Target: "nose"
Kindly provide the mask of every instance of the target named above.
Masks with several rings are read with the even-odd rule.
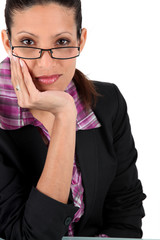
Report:
[[[51,56],[51,55],[50,51],[44,50],[43,49],[42,54],[40,59],[37,59],[37,62],[39,66],[39,67],[43,68],[41,67],[49,68],[50,66],[54,67],[52,66],[56,66],[56,59],[53,59]]]

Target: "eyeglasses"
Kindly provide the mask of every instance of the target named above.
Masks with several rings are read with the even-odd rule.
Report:
[[[48,49],[44,49],[32,47],[20,46],[12,46],[11,43],[10,43],[12,51],[12,55],[19,58],[26,59],[37,59],[41,58],[43,50],[44,51],[50,52],[51,57],[54,59],[58,59],[63,60],[75,58],[79,56],[80,54],[80,47],[60,47]]]

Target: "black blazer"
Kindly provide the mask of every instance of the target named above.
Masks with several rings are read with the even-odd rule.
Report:
[[[93,109],[102,126],[96,129],[77,131],[76,144],[77,165],[81,170],[84,188],[84,192],[85,212],[79,222],[75,224],[75,236],[95,236],[101,233],[106,234],[111,237],[122,237],[139,238],[142,236],[141,225],[141,220],[144,215],[144,211],[142,205],[142,200],[146,197],[143,193],[141,184],[138,178],[135,164],[137,157],[137,153],[131,133],[126,104],[124,99],[116,86],[112,84],[99,82],[94,82],[98,92],[103,96],[99,97],[95,108]],[[0,130],[0,237],[10,240],[60,240],[62,236],[67,235],[68,227],[77,209],[72,202],[71,193],[68,204],[61,203],[43,194],[36,189],[36,185],[43,169],[47,152],[47,147],[44,143],[38,130],[36,127],[30,125],[17,130]]]

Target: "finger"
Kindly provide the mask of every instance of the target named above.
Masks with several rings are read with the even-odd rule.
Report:
[[[12,57],[12,61],[11,65],[12,69],[11,74],[12,72],[12,81],[14,88],[16,92],[16,94],[17,94],[21,93],[25,91],[25,86],[23,86],[23,77],[21,69],[19,65],[19,59],[15,57]]]
[[[24,79],[24,83],[27,89],[30,96],[34,94],[37,94],[39,92],[37,88],[36,89],[34,82],[33,84],[33,80],[30,73],[29,72],[28,68],[25,62],[21,59],[20,60],[20,64],[22,68],[22,72]]]
[[[11,70],[11,81],[13,86],[15,90],[16,93],[16,86],[20,85],[19,84],[17,76],[17,75],[16,60],[14,59],[12,55],[10,56]]]
[[[20,91],[18,91],[18,102],[20,107],[24,108],[28,108],[29,106],[30,96],[24,80],[24,76],[23,72],[22,68],[23,70],[22,60],[18,58],[16,62],[17,75],[20,88]]]
[[[11,57],[11,73],[12,83],[15,90],[16,95],[18,100],[18,103],[20,107],[27,107],[26,103],[28,103],[29,96],[28,91],[24,82],[24,78],[23,76],[19,58],[13,57]]]
[[[25,96],[29,95],[29,94],[24,81],[24,77],[22,69],[22,66],[20,64],[20,60],[18,57],[16,60],[16,65],[17,79],[20,87],[21,93],[22,93],[24,97]]]

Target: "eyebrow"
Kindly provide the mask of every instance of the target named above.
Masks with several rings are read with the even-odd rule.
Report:
[[[35,37],[38,38],[38,36],[32,33],[26,31],[22,31],[17,33],[17,36],[18,34],[26,33]],[[56,34],[54,37],[57,37],[63,34],[66,34],[66,33],[72,36],[72,34],[70,32],[61,32],[61,33]],[[52,37],[53,37],[53,36]]]

